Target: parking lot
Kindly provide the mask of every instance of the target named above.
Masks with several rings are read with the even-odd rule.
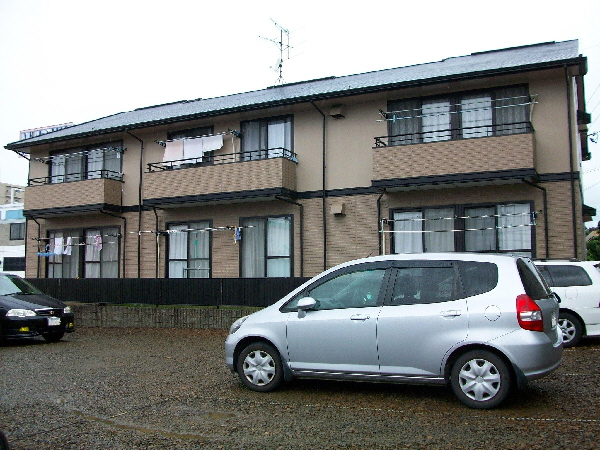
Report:
[[[515,449],[596,449],[600,447],[600,339],[586,339],[579,347],[565,350],[563,364],[554,374],[531,383],[527,390],[511,397],[501,408],[490,411],[470,410],[457,401],[450,389],[435,387],[313,381],[296,381],[273,393],[262,394],[249,391],[224,367],[223,344],[227,332],[219,330],[82,328],[55,344],[47,344],[41,339],[13,342],[0,347],[0,430],[5,432],[13,450],[74,449],[327,449],[451,449],[474,448]]]

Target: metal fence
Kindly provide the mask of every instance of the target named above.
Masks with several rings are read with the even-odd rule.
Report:
[[[66,302],[120,304],[181,305],[208,306],[242,306],[263,307],[272,304],[309,279],[305,277],[293,277],[289,278],[228,278],[194,279],[66,279],[40,278],[27,280],[47,294]]]

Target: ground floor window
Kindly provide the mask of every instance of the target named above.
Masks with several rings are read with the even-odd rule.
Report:
[[[292,277],[292,218],[289,216],[279,217],[246,218],[241,220],[242,231],[241,250],[241,271],[242,277]]]
[[[119,278],[119,242],[120,232],[119,227],[98,227],[94,228],[62,230],[52,230],[48,232],[48,237],[43,254],[48,257],[47,278]]]
[[[210,221],[199,221],[186,223],[170,224],[168,227],[168,278],[211,278],[210,252],[211,242],[209,229],[211,225]]]
[[[458,205],[449,207],[425,208],[406,210],[397,210],[392,212],[393,253],[443,252],[454,251],[513,253],[532,256],[532,238],[535,222],[530,203],[511,203],[509,204],[483,205]]]

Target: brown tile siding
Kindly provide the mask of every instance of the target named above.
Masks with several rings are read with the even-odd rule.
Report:
[[[25,189],[25,210],[34,210],[85,205],[101,204],[103,203],[121,206],[121,188],[122,184],[120,181],[108,179],[95,179],[73,182],[52,184],[37,186],[30,186]]]

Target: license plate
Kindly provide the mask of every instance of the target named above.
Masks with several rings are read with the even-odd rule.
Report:
[[[49,317],[48,319],[47,317],[48,325],[49,326],[57,326],[61,324],[61,321],[59,317]]]

